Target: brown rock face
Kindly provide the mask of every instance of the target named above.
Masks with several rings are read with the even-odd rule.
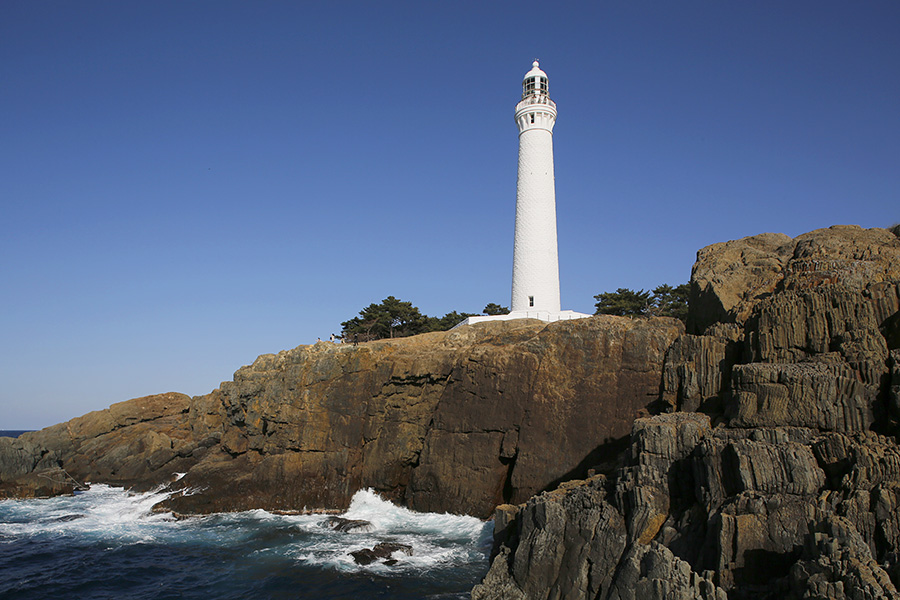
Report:
[[[718,322],[743,324],[756,304],[776,292],[811,290],[827,284],[855,291],[878,289],[883,282],[900,282],[900,239],[885,228],[862,229],[857,226],[836,226],[804,234],[793,239],[781,234],[764,234],[712,245],[699,251],[692,272],[692,287],[688,328],[689,333],[703,333],[708,326]],[[887,304],[893,305],[893,310],[885,309],[890,315],[898,311],[896,290],[887,293]]]
[[[900,239],[886,231],[837,226],[791,239],[771,233],[701,249],[692,279],[691,331],[670,346],[663,369],[660,405],[674,412],[635,421],[623,466],[603,478],[571,483],[516,506],[501,506],[496,512],[495,554],[490,572],[472,594],[477,600],[618,599],[708,599],[900,598],[900,448],[896,441],[900,427],[900,351],[896,331],[900,316]]]
[[[550,324],[524,320],[481,324],[449,332],[349,346],[321,343],[259,358],[212,394],[192,399],[173,394],[138,399],[13,440],[0,438],[0,494],[57,494],[75,479],[148,487],[185,471],[177,485],[196,492],[168,500],[168,507],[183,513],[246,509],[344,508],[355,491],[368,486],[415,509],[487,515],[495,505],[495,548],[489,573],[471,595],[478,600],[607,600],[900,598],[900,314],[900,238],[885,230],[835,227],[793,238],[770,233],[701,249],[692,279],[691,335],[674,320],[603,317]]]
[[[676,413],[636,420],[630,457],[613,481],[600,476],[581,482],[570,482],[517,506],[500,506],[496,512],[495,553],[490,571],[472,594],[473,600],[568,598],[573,600],[638,598],[642,600],[753,598],[900,598],[895,582],[898,573],[900,473],[899,448],[892,440],[872,434],[821,433],[813,429],[787,427],[743,429],[710,428],[706,415]]]
[[[0,494],[17,497],[29,495],[45,495],[46,489],[27,491],[29,486],[21,487],[28,481],[53,481],[58,483],[57,492],[70,492],[74,486],[90,481],[147,489],[171,480],[175,472],[184,471],[192,463],[191,454],[195,446],[187,417],[191,399],[183,394],[167,393],[115,404],[105,410],[94,412],[43,430],[24,434],[17,438],[0,438]]]
[[[170,479],[175,472],[187,472],[175,486],[193,489],[194,493],[168,500],[168,508],[184,513],[253,509],[345,508],[354,492],[370,487],[413,508],[488,516],[497,504],[522,501],[561,480],[580,474],[605,458],[606,443],[626,437],[636,415],[657,400],[665,349],[684,331],[679,322],[669,319],[633,320],[614,316],[548,324],[526,320],[478,324],[453,331],[354,345],[322,343],[260,357],[211,394],[193,399],[172,394],[133,400],[15,440],[0,441],[0,481],[5,485],[30,472],[62,467],[77,479],[147,488]]]

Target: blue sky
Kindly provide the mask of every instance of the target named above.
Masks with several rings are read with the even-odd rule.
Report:
[[[129,398],[160,392],[207,393],[257,356],[326,338],[363,307],[391,295],[411,301],[428,315],[481,310],[488,301],[509,305],[517,148],[513,114],[523,75],[539,57],[560,113],[554,133],[562,307],[593,313],[593,295],[621,287],[640,289],[688,281],[696,251],[705,245],[769,231],[794,235],[835,224],[887,227],[900,220],[900,2],[540,2],[66,2],[8,0],[0,4],[0,265],[0,429],[44,427]]]

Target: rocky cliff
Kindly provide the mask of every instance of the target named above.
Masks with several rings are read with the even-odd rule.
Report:
[[[171,499],[165,507],[185,514],[260,508],[290,510],[346,507],[355,490],[371,487],[392,499],[419,510],[465,513],[487,517],[499,503],[521,502],[558,482],[586,474],[587,469],[620,449],[635,417],[657,402],[665,351],[684,329],[673,319],[635,320],[613,317],[596,318],[549,324],[531,320],[485,323],[452,331],[355,345],[323,342],[261,357],[209,395],[193,398],[171,393],[133,400],[16,439],[0,438],[0,493],[8,495],[47,494],[63,491],[88,480],[145,489],[172,480],[175,472],[186,474],[174,485],[191,493]]]
[[[186,473],[176,484],[186,491],[165,507],[183,513],[249,509],[344,508],[355,490],[368,486],[413,508],[488,516],[495,507],[495,545],[490,572],[472,594],[475,600],[587,599],[900,598],[900,445],[900,240],[888,230],[835,227],[792,238],[771,233],[701,249],[692,273],[691,311],[687,330],[674,320],[604,317],[550,324],[524,320],[481,324],[447,332],[350,346],[321,343],[261,357],[211,394],[194,398],[171,393],[129,401],[14,440],[0,438],[0,495],[58,494],[90,480],[146,488]]]
[[[491,571],[472,594],[473,600],[586,599],[900,598],[900,447],[897,442],[900,395],[900,341],[896,333],[900,310],[900,240],[888,230],[835,227],[795,237],[767,234],[701,249],[693,270],[690,330],[671,345],[664,364],[660,400],[666,412],[636,420],[620,468],[566,484],[516,505],[502,505],[495,511],[495,548]]]

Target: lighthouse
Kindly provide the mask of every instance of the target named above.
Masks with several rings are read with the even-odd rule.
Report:
[[[459,325],[479,323],[490,320],[503,320],[530,318],[553,321],[583,318],[591,315],[568,310],[561,310],[558,257],[554,166],[553,153],[553,130],[557,116],[556,103],[550,99],[548,78],[536,59],[523,79],[521,100],[516,104],[515,117],[519,138],[512,282],[511,312],[507,315],[471,316]]]
[[[522,98],[515,108],[515,120],[519,134],[517,187],[511,306],[513,313],[559,313],[560,303],[555,188],[552,133],[557,117],[556,104],[550,99],[547,75],[534,60],[532,69],[524,76]]]

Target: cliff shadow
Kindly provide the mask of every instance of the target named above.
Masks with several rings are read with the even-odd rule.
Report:
[[[589,453],[572,469],[560,477],[552,481],[540,491],[549,491],[555,489],[562,483],[572,480],[582,479],[599,474],[605,475],[611,481],[617,469],[625,465],[626,454],[630,446],[631,436],[630,434],[617,438],[609,438]]]

